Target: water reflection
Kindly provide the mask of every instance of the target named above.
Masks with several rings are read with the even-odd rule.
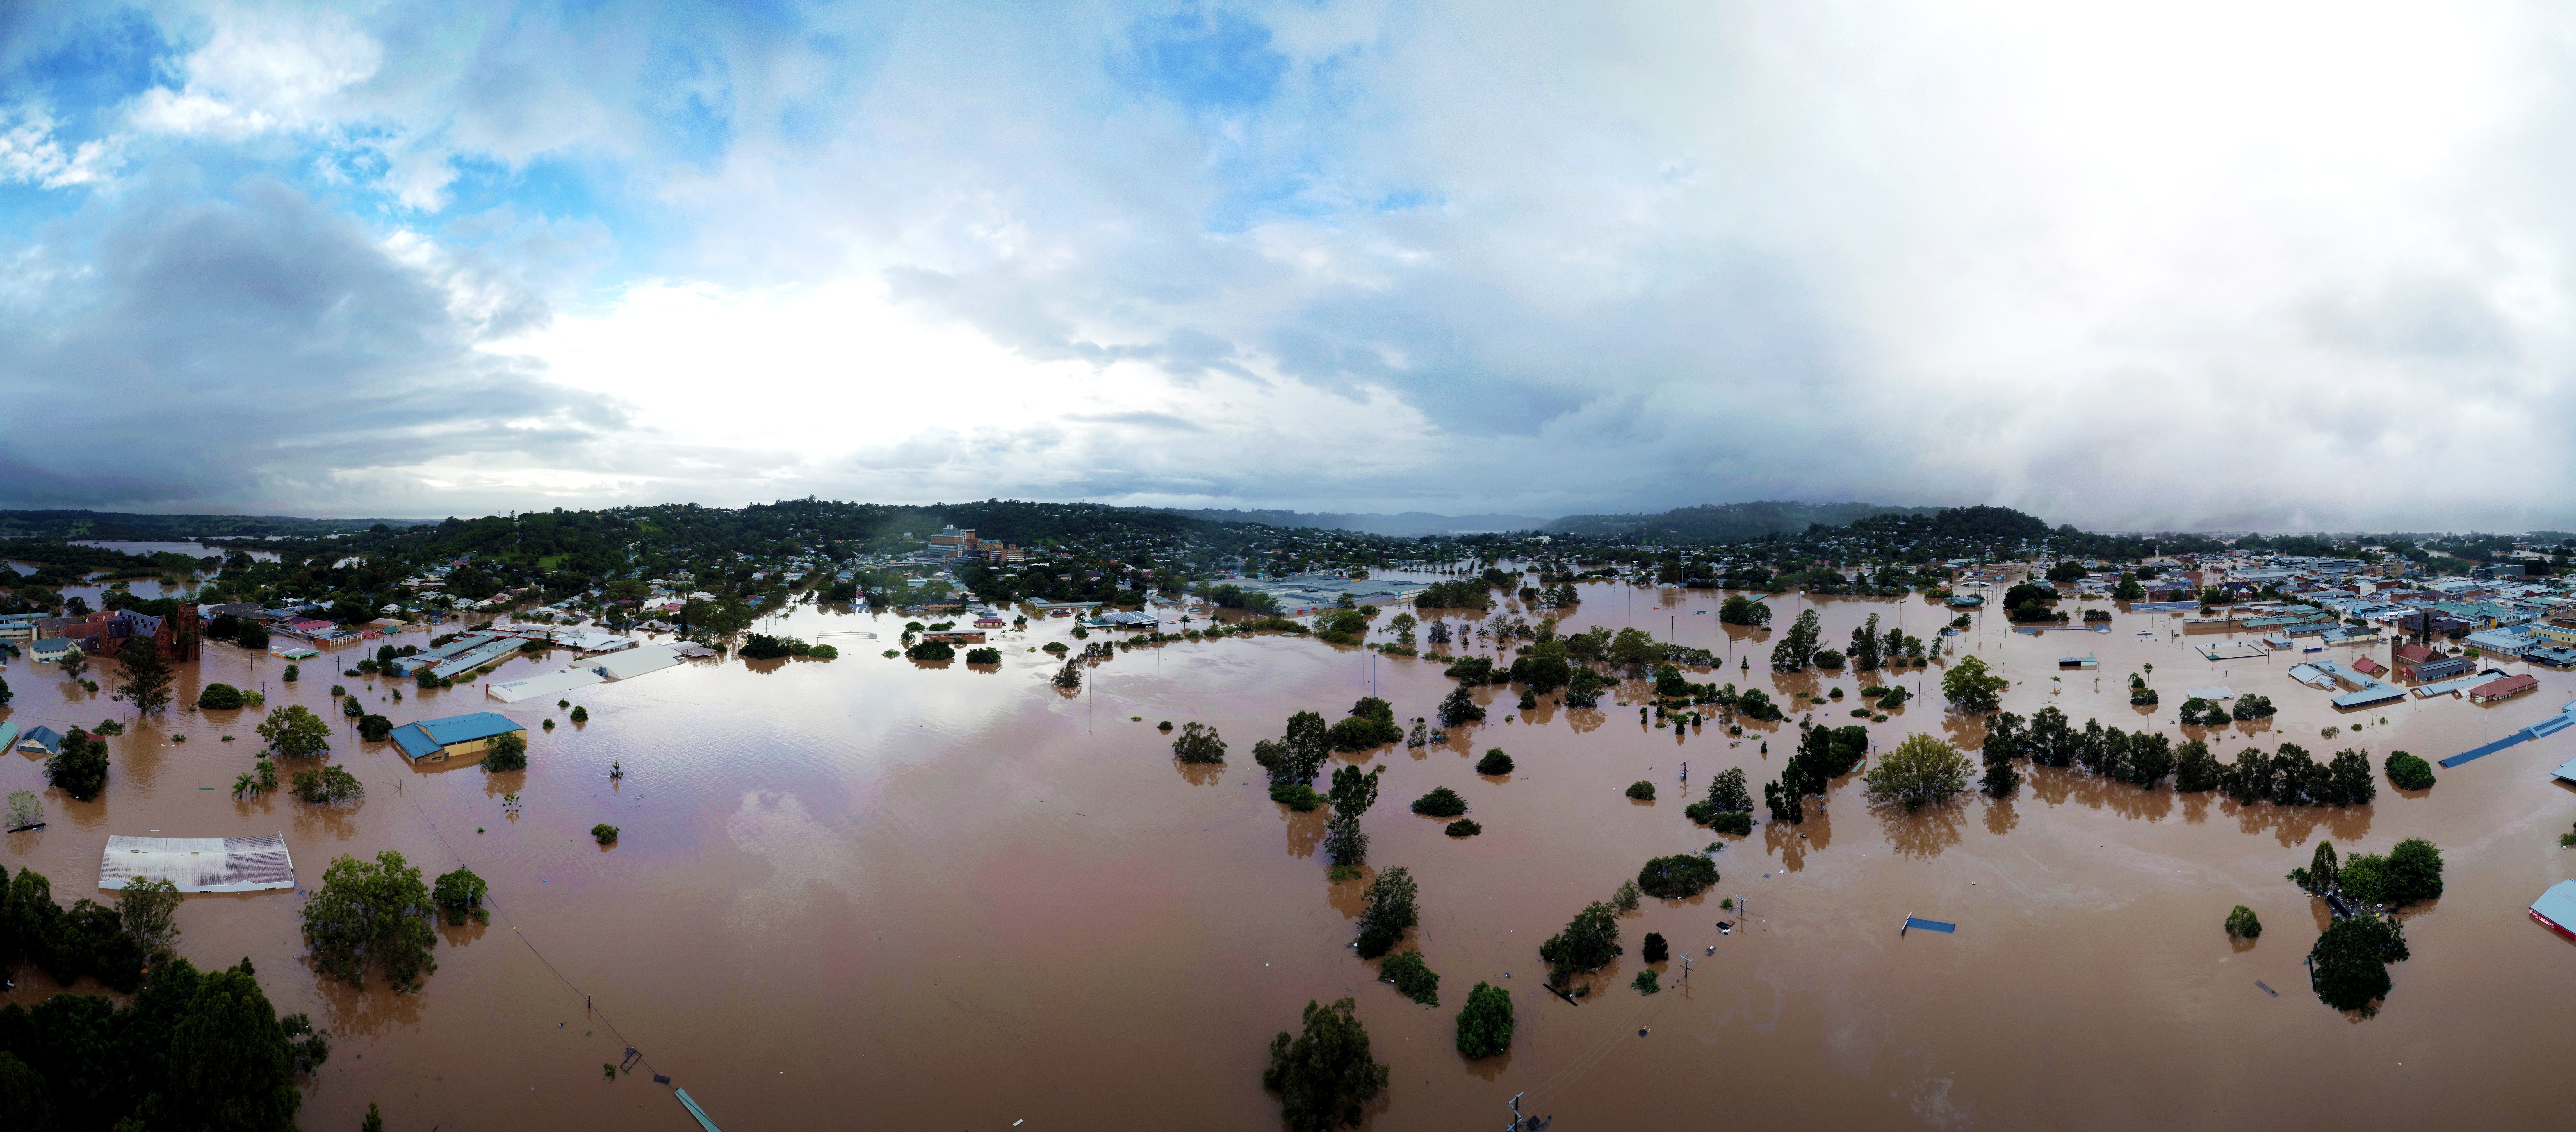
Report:
[[[1277,805],[1285,830],[1287,849],[1291,857],[1305,859],[1314,856],[1326,831],[1327,816],[1323,808],[1304,812],[1299,812],[1283,804]]]
[[[1928,860],[1960,842],[1970,803],[1966,798],[1954,798],[1910,812],[1894,802],[1872,801],[1869,808],[1881,823],[1882,832],[1892,849],[1900,855]]]

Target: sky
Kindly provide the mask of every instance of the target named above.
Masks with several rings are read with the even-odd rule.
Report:
[[[410,517],[667,501],[1077,499],[1134,505],[1550,515],[1763,499],[2007,505],[2093,529],[2575,529],[2576,9],[2540,3],[1910,2],[1069,4],[451,3],[0,5],[0,507]]]

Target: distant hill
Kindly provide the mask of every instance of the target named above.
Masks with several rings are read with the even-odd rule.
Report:
[[[425,520],[383,519],[314,519],[280,516],[138,514],[81,510],[0,510],[0,537],[27,537],[121,541],[184,541],[199,537],[294,538],[360,532],[380,523],[398,530]]]
[[[1410,536],[1528,530],[1539,529],[1549,521],[1543,517],[1501,514],[1488,514],[1453,516],[1419,512],[1391,514],[1357,513],[1306,513],[1282,510],[1165,509],[1177,514],[1208,521],[1262,523],[1273,527],[1339,529],[1385,536]]]
[[[1721,542],[1747,539],[1775,533],[1801,533],[1814,523],[1843,527],[1863,518],[1882,515],[1931,516],[1943,509],[1935,507],[1913,507],[1851,503],[1814,504],[1785,501],[1761,501],[1679,508],[1656,514],[1595,514],[1562,516],[1545,529],[1573,534],[1604,535],[1637,532],[1658,534],[1693,542]]]

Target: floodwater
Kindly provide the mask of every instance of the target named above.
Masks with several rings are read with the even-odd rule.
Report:
[[[74,544],[115,550],[136,554],[178,553],[197,558],[229,555],[233,549],[192,542],[150,542],[75,540]],[[126,591],[138,597],[151,599],[195,593],[197,588],[196,581],[187,581],[175,586],[164,586],[159,578],[130,578],[121,583]],[[79,597],[96,609],[114,584],[101,584],[58,586],[55,591],[64,599]],[[39,567],[35,563],[13,560],[7,564],[22,574],[33,574]],[[244,551],[256,560],[273,561],[280,557],[273,551]],[[216,569],[205,575],[209,577],[222,573]],[[97,571],[91,577],[102,577],[105,572]]]
[[[1874,814],[1848,779],[1800,825],[1717,839],[1680,812],[1724,766],[1769,781],[1792,747],[1794,727],[1676,734],[1638,724],[1635,707],[1517,712],[1497,688],[1493,719],[1432,750],[1374,752],[1387,777],[1366,825],[1375,866],[1409,866],[1422,888],[1417,943],[1442,980],[1438,1010],[1406,1002],[1348,950],[1361,882],[1326,883],[1321,814],[1293,815],[1267,800],[1249,748],[1301,708],[1337,715],[1373,687],[1410,721],[1450,690],[1435,665],[1282,637],[1141,648],[1095,667],[1079,696],[1047,685],[1062,618],[1003,634],[1000,671],[882,659],[902,620],[806,609],[790,612],[786,631],[843,649],[836,662],[709,660],[571,694],[592,716],[576,727],[552,703],[501,704],[466,686],[391,703],[388,686],[329,675],[361,654],[347,647],[288,687],[279,661],[218,644],[181,681],[246,683],[339,720],[326,691],[343,682],[393,720],[491,709],[536,726],[526,773],[417,769],[345,732],[335,751],[369,790],[339,811],[228,795],[255,746],[256,713],[180,713],[118,741],[109,791],[90,805],[47,794],[50,829],[0,838],[0,861],[47,872],[65,900],[88,893],[107,834],[286,834],[305,885],[337,854],[398,849],[432,876],[466,861],[493,886],[491,924],[441,932],[437,972],[418,996],[319,984],[301,958],[295,893],[191,896],[181,910],[182,950],[203,966],[252,958],[280,1009],[309,1011],[337,1040],[305,1104],[307,1128],[352,1127],[372,1099],[403,1127],[694,1126],[651,1073],[669,1074],[729,1130],[868,1123],[931,1128],[1275,1127],[1278,1102],[1258,1087],[1267,1041],[1310,1000],[1352,996],[1393,1079],[1373,1128],[1459,1128],[1503,1119],[1508,1096],[1572,1129],[1702,1126],[1739,1117],[1837,1127],[2557,1126],[2576,950],[2526,919],[2527,904],[2570,871],[2554,836],[2576,820],[2576,795],[2547,781],[2575,730],[2444,772],[2433,790],[2348,810],[2249,807],[2041,769],[2010,803],[1971,796],[1914,817]],[[2569,698],[2567,677],[2543,673],[2543,692],[2487,708],[2445,697],[2341,716],[2282,674],[2297,656],[2210,664],[2170,636],[2178,618],[2122,613],[2109,634],[1970,632],[1959,641],[2016,679],[2007,706],[2168,730],[2184,688],[2221,682],[2275,699],[2278,718],[2227,729],[2226,758],[2248,742],[2445,756],[2544,717]],[[2412,835],[2443,846],[2449,894],[2410,918],[2412,952],[2378,1018],[2329,1011],[2306,990],[2301,962],[2322,912],[2281,877],[2326,836],[2345,851],[2381,851]],[[1577,1006],[1545,994],[1537,944],[1651,858],[1715,841],[1722,883],[1690,902],[1651,900],[1621,923],[1628,952]],[[1850,674],[1768,679],[1769,632],[1714,625],[1717,595],[1592,585],[1568,625],[1637,624],[1730,657],[1721,680],[1791,692],[1870,683]],[[1453,1012],[1479,979],[1513,991],[1519,1028],[1508,1056],[1469,1064],[1453,1051]],[[20,723],[93,723],[122,707],[21,662],[9,670]],[[1922,600],[1821,599],[1828,647],[1870,612],[1927,636],[1947,614]],[[1157,721],[1214,723],[1231,748],[1223,768],[1177,766]],[[1406,804],[1437,784],[1463,792],[1486,833],[1455,841]],[[1652,997],[1627,989],[1649,930],[1697,960]],[[1928,693],[1872,732],[1959,731],[1937,706],[1939,667],[1902,680]],[[2259,943],[2232,946],[2219,924],[2241,902],[2267,925]],[[2151,662],[2162,708],[2130,708],[2125,676]],[[1507,779],[1476,776],[1474,758],[1497,746],[1519,763]],[[37,785],[35,760],[7,757],[0,790]],[[1896,933],[1906,914],[1957,922],[1958,934]],[[630,1043],[644,1058],[633,1077],[602,1079]],[[2054,661],[2098,652],[2099,680]],[[1621,796],[1640,778],[1664,791],[1653,804]],[[623,828],[609,851],[587,836],[600,821]],[[515,659],[496,681],[561,665]],[[1807,599],[1772,599],[1783,628]],[[1749,918],[1718,910],[1725,895],[1750,899]],[[16,1000],[53,989],[29,971]]]

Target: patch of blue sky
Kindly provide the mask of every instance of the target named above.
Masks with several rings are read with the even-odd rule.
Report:
[[[76,213],[88,202],[90,191],[85,187],[47,189],[33,184],[0,181],[0,247],[30,237],[38,227],[50,221]]]
[[[733,139],[731,75],[724,57],[673,39],[657,39],[650,45],[638,83],[643,113],[659,122],[670,157],[704,168],[717,164]]]
[[[26,57],[0,77],[0,96],[11,102],[34,100],[46,106],[69,135],[81,140],[108,131],[107,117],[157,81],[159,63],[173,48],[147,13],[134,9],[111,9],[70,19],[62,26],[60,38]]]
[[[589,168],[568,158],[540,157],[517,167],[479,156],[461,155],[450,159],[455,178],[448,187],[449,203],[440,212],[448,216],[479,214],[503,207],[528,216],[555,219],[596,219],[615,227],[615,208],[595,185]]]
[[[1220,8],[1210,11],[1193,9],[1167,16],[1139,19],[1129,26],[1123,48],[1114,52],[1106,65],[1111,76],[1124,85],[1198,109],[1238,111],[1262,105],[1272,99],[1288,69],[1288,59],[1272,47],[1272,36],[1267,26],[1244,15]]]

